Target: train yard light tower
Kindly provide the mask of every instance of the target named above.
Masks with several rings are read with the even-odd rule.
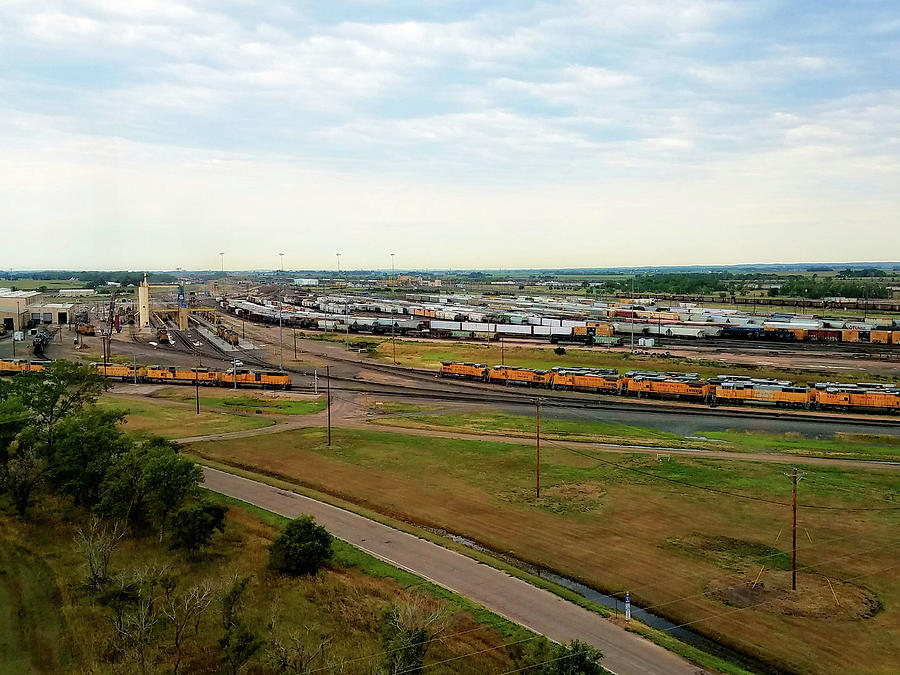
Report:
[[[222,273],[224,274],[224,257],[225,253],[224,252],[220,252],[221,268]]]
[[[338,252],[336,253],[337,265],[337,271],[339,275],[341,271],[341,262],[340,262],[342,253]]]
[[[390,253],[391,261],[391,280],[392,284],[393,284],[395,276],[395,268],[394,261],[395,253]]]

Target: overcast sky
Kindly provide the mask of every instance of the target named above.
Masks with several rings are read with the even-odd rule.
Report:
[[[287,268],[333,268],[339,250],[344,268],[388,268],[394,251],[398,268],[546,267],[900,259],[900,5],[895,1],[560,0],[555,2],[467,0],[370,0],[315,2],[264,0],[4,0],[0,10],[0,268],[217,268],[222,250],[229,269],[276,267],[283,251]]]

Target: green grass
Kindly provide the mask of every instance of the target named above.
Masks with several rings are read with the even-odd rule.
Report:
[[[62,601],[51,569],[45,560],[13,542],[6,541],[4,546],[0,546],[0,673],[51,673],[63,670],[69,656],[64,634],[63,616],[61,610]]]
[[[138,399],[106,395],[98,401],[99,406],[124,410],[127,414],[125,430],[131,432],[153,433],[169,438],[176,438],[217,433],[224,433],[254,429],[270,426],[274,423],[271,419],[261,416],[233,415],[202,410],[198,415],[192,407]]]
[[[721,444],[687,439],[676,434],[639,426],[589,421],[573,421],[544,418],[541,423],[541,437],[564,440],[591,441],[614,444],[721,449],[729,449]],[[498,412],[415,415],[375,418],[373,424],[396,427],[434,429],[451,429],[465,432],[488,433],[526,437],[532,437],[536,434],[534,417]]]
[[[14,280],[0,279],[0,287],[8,288],[14,286],[21,290],[37,290],[42,286],[46,286],[48,294],[59,289],[72,289],[85,287],[83,282],[76,280],[52,280],[30,279],[18,279]]]
[[[303,415],[316,413],[325,409],[326,403],[324,399],[310,399],[304,400],[276,397],[269,397],[262,395],[234,394],[218,391],[213,397],[206,392],[200,396],[200,406],[216,408],[225,411],[254,413],[259,410],[268,413],[286,415]],[[173,387],[165,389],[155,393],[152,398],[157,400],[167,399],[192,403],[195,399],[194,393]]]
[[[880,460],[891,461],[896,460],[900,454],[900,436],[865,434],[858,434],[843,432],[837,433],[834,439],[818,439],[808,438],[796,433],[773,434],[749,431],[701,431],[696,434],[705,438],[723,441],[727,444],[741,450],[751,452],[788,454],[801,456]]]

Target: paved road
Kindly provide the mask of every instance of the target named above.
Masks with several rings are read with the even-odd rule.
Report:
[[[601,648],[605,654],[604,665],[619,675],[695,675],[706,672],[672,653],[623,629],[598,615],[505,573],[432,543],[337,507],[254,481],[205,467],[204,476],[207,488],[288,517],[310,514],[336,536],[385,561],[414,573],[461,595],[517,623],[557,641],[580,639]]]

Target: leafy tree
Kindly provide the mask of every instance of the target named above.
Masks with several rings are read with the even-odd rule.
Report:
[[[96,510],[106,517],[123,520],[136,527],[146,522],[150,516],[144,479],[144,470],[151,459],[159,455],[172,455],[175,451],[173,445],[167,440],[156,436],[152,436],[134,446],[114,460],[101,486],[101,497]]]
[[[233,674],[235,674],[244,667],[254,654],[262,648],[264,641],[243,622],[239,621],[228,628],[223,636],[219,641],[219,646],[222,652],[222,657],[229,665]]]
[[[227,511],[227,507],[204,500],[192,506],[181,509],[173,517],[171,532],[172,539],[171,548],[184,548],[192,555],[208,544],[215,531],[223,532],[225,528],[225,515]]]
[[[82,365],[63,360],[55,360],[42,371],[27,371],[18,375],[14,381],[14,392],[21,402],[33,414],[33,422],[44,434],[47,453],[53,453],[54,433],[60,421],[68,415],[76,413],[85,406],[95,402],[105,387],[104,379],[89,365]]]
[[[225,631],[219,643],[223,658],[231,667],[232,673],[236,674],[263,645],[263,641],[247,626],[243,618],[243,598],[251,580],[250,576],[243,577],[235,576],[232,582],[223,592],[220,597],[222,625]]]
[[[550,658],[541,671],[542,675],[602,675],[605,671],[601,664],[603,655],[600,650],[586,643],[575,640],[567,644],[557,644],[552,651]]]
[[[62,494],[72,496],[78,505],[93,506],[101,499],[101,487],[115,461],[131,449],[133,442],[117,427],[125,417],[125,411],[101,409],[90,405],[80,412],[64,419],[57,428],[55,445],[51,465],[52,480]]]
[[[315,574],[321,565],[333,556],[332,537],[324,527],[317,525],[312,516],[302,516],[289,522],[269,547],[269,565],[272,569],[291,574]]]
[[[28,509],[33,503],[33,494],[36,488],[44,481],[47,463],[39,450],[40,442],[32,428],[26,428],[15,439],[6,454],[5,460],[0,467],[0,489],[10,494],[14,506],[20,517],[25,517]]]
[[[142,470],[141,486],[151,511],[157,518],[161,535],[168,523],[169,514],[179,508],[188,496],[195,492],[202,479],[201,468],[191,460],[173,451],[169,452],[162,451],[153,453],[148,459]]]

